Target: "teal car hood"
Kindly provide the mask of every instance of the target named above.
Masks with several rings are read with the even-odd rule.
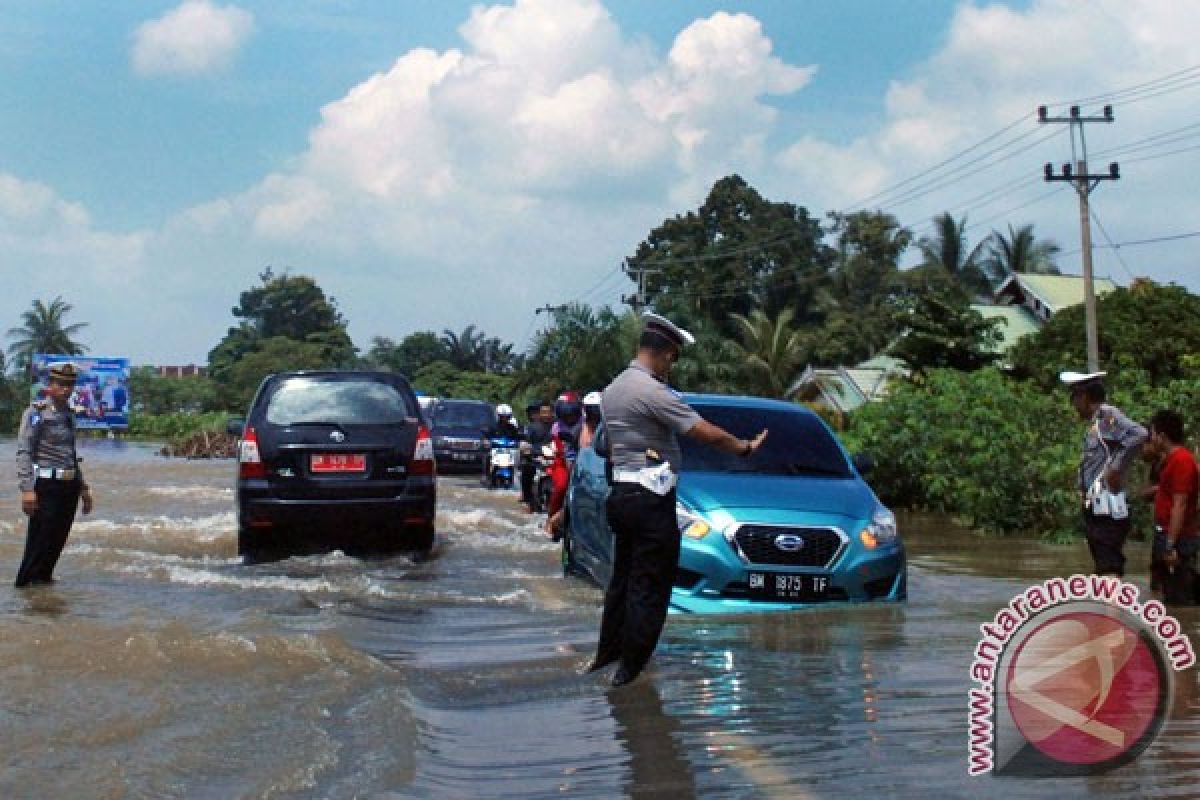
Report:
[[[832,514],[853,518],[869,518],[877,502],[871,490],[859,477],[831,478],[808,476],[780,476],[707,472],[686,472],[681,476],[677,492],[678,500],[689,509],[703,513],[726,509],[752,508]]]

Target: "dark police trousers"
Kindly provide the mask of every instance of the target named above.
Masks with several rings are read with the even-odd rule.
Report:
[[[655,650],[667,613],[671,590],[675,580],[680,548],[680,535],[676,515],[676,494],[674,490],[662,497],[637,484],[615,482],[606,504],[607,519],[615,537],[612,574],[606,591],[596,661],[609,661],[618,656],[629,675],[638,675]]]
[[[34,487],[38,498],[38,510],[29,517],[24,555],[15,582],[15,586],[22,587],[35,583],[51,581],[54,569],[64,547],[75,516],[80,496],[81,484],[80,480],[66,481],[39,478]]]

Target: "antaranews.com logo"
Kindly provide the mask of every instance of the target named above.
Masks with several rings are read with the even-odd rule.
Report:
[[[1133,760],[1156,738],[1164,723],[1171,703],[1174,673],[1196,663],[1192,645],[1178,622],[1157,599],[1142,604],[1138,587],[1112,576],[1076,575],[1066,578],[1053,578],[1025,590],[980,628],[982,633],[971,667],[971,680],[978,685],[969,691],[969,774],[1038,776],[1086,775],[1107,771]]]

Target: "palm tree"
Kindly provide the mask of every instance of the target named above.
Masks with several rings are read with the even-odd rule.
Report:
[[[458,334],[448,329],[444,330],[441,339],[446,348],[448,359],[452,365],[462,370],[482,370],[484,365],[484,346],[487,336],[481,331],[477,331],[474,324],[470,324]]]
[[[7,336],[12,342],[7,350],[20,370],[27,369],[35,353],[44,353],[66,355],[81,355],[89,349],[72,338],[88,325],[85,323],[65,324],[65,318],[74,308],[58,296],[48,306],[40,300],[33,301],[32,308],[22,314],[22,325],[8,329]]]
[[[918,243],[926,265],[939,266],[946,270],[965,290],[974,295],[987,295],[991,293],[992,286],[982,265],[990,237],[978,243],[968,252],[964,233],[966,226],[966,217],[956,221],[949,213],[943,213],[934,219],[935,231],[933,235],[921,238]]]
[[[1050,240],[1037,240],[1033,232],[1033,224],[1028,224],[1015,230],[1009,225],[1007,237],[998,231],[994,231],[990,240],[988,253],[983,262],[985,267],[997,281],[1002,281],[1014,274],[1060,274],[1060,270],[1054,262],[1055,257],[1061,249],[1058,244]]]
[[[739,347],[757,391],[770,397],[783,397],[794,380],[804,354],[802,334],[791,327],[794,312],[793,308],[785,308],[772,320],[762,310],[756,309],[747,317],[737,314],[732,315],[739,328],[742,341]]]

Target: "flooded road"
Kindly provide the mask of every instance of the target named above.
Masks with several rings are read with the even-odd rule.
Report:
[[[231,463],[159,459],[152,446],[89,440],[82,449],[98,510],[77,522],[53,587],[18,592],[10,587],[24,540],[10,440],[0,447],[0,798],[707,797],[1195,797],[1200,779],[1200,709],[1194,668],[1178,675],[1174,712],[1157,742],[1136,762],[1101,777],[1039,781],[966,776],[968,670],[980,627],[1018,591],[1045,577],[1087,570],[1083,549],[979,538],[916,518],[901,527],[910,552],[909,603],[900,607],[825,608],[802,613],[720,617],[671,617],[655,659],[637,684],[609,691],[601,678],[579,675],[591,654],[599,619],[601,590],[561,575],[557,551],[509,492],[488,492],[463,479],[443,478],[439,496],[439,544],[433,559],[362,561],[335,554],[246,567],[236,557]],[[1148,549],[1137,543],[1130,548],[1131,578],[1144,586]],[[1179,615],[1193,641],[1200,641],[1199,617],[1190,610]]]

